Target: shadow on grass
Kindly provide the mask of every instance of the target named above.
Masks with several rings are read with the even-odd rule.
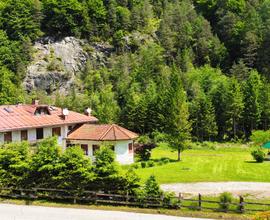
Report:
[[[153,161],[157,163],[160,162],[164,162],[171,163],[178,162],[178,160],[169,158],[167,157],[161,157],[163,158],[156,159],[152,159]]]
[[[245,163],[257,163],[259,162],[253,161],[245,161]]]

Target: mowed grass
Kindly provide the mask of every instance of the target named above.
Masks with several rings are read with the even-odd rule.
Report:
[[[223,144],[223,145],[214,150],[206,149],[187,150],[182,153],[182,162],[176,162],[177,152],[163,146],[157,148],[152,151],[152,160],[158,160],[163,157],[167,157],[174,161],[176,161],[160,166],[156,166],[149,168],[140,168],[135,170],[144,182],[150,175],[155,175],[159,183],[168,183],[191,182],[204,182],[233,181],[247,181],[270,182],[270,161],[266,161],[263,163],[255,163],[250,153],[252,149],[246,146],[239,146],[229,147]]]

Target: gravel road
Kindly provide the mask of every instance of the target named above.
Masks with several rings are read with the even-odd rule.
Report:
[[[144,214],[124,212],[114,211],[89,210],[85,209],[60,208],[56,208],[36,206],[11,205],[4,204],[0,204],[0,219],[3,220],[197,220],[193,218],[171,217],[173,216],[158,215]]]
[[[199,192],[203,195],[216,195],[226,191],[227,192],[231,192],[234,196],[241,195],[246,195],[248,194],[253,197],[257,198],[261,198],[270,197],[270,183],[254,182],[201,182],[197,183],[185,183],[169,184],[165,184],[161,185],[161,188],[166,191],[172,191],[178,194],[179,193],[189,194],[194,195],[198,195]]]

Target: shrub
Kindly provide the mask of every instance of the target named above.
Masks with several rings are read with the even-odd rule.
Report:
[[[170,163],[170,159],[168,158],[161,158],[161,159],[164,165],[165,164]]]
[[[134,150],[136,155],[138,155],[139,159],[142,161],[148,161],[150,159],[151,155],[151,153],[152,149],[156,147],[156,146],[153,142],[148,136],[144,135],[145,136],[142,136],[138,139],[136,144],[135,145]]]
[[[270,139],[270,133],[269,129],[268,131],[256,130],[258,131],[253,131],[251,136],[250,138],[253,143],[254,144],[258,146],[259,145],[261,145],[269,141]]]
[[[162,192],[158,183],[156,180],[155,176],[151,175],[146,181],[144,186],[144,190],[146,197],[157,197],[161,196]]]
[[[252,151],[251,154],[256,161],[256,162],[261,163],[263,162],[265,157],[265,153],[259,148],[257,149]]]
[[[229,209],[230,205],[229,203],[231,203],[233,198],[232,194],[228,192],[223,192],[225,193],[220,194],[219,198],[220,202],[220,208],[225,211],[227,211]]]
[[[142,168],[146,168],[147,163],[144,161],[143,162],[142,160],[141,165]]]
[[[154,167],[155,165],[154,161],[150,160],[149,162],[148,160],[148,167]]]
[[[139,168],[139,164],[137,163],[135,163],[131,165],[132,168],[137,169]]]
[[[175,193],[171,192],[164,192],[164,198],[163,203],[164,201],[164,206],[168,208],[179,208],[180,204],[179,205],[179,200],[175,197]]]

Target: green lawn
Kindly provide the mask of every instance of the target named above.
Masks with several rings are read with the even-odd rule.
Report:
[[[182,162],[172,162],[165,165],[148,168],[138,168],[136,171],[143,181],[151,175],[155,175],[159,183],[195,182],[210,181],[249,181],[270,182],[270,160],[263,163],[255,163],[250,153],[251,149],[248,147],[243,146],[233,147],[229,147],[223,144],[222,147],[219,147],[215,150],[204,149],[192,150],[187,150],[182,153]],[[173,160],[177,159],[177,153],[163,146],[164,147],[159,147],[153,150],[152,159],[157,160],[163,157],[167,157]]]

